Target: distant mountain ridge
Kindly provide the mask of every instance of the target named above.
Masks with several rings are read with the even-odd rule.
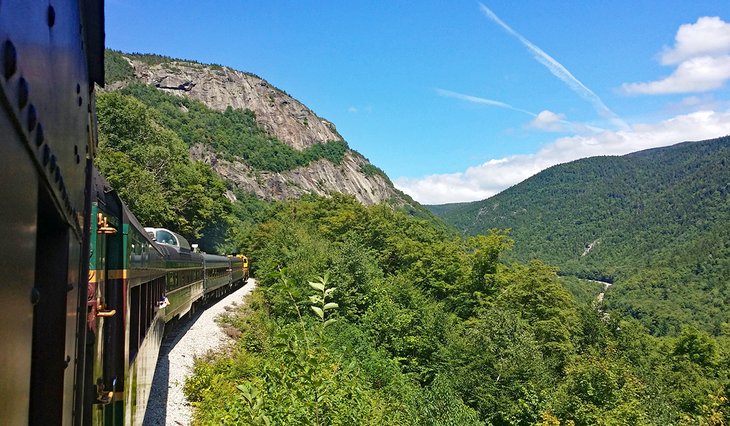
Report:
[[[730,293],[730,136],[706,141],[681,143],[673,146],[642,151],[618,157],[594,157],[554,166],[486,200],[470,203],[426,207],[466,234],[482,233],[491,228],[510,229],[515,242],[514,257],[521,260],[538,258],[561,267],[562,273],[617,283],[606,295],[607,304],[630,311],[637,317],[650,318],[646,323],[657,332],[672,332],[680,323],[673,320],[671,310],[679,310],[690,316],[693,309],[721,312]],[[703,326],[717,332],[728,319],[728,314],[699,315],[712,324]],[[647,311],[646,304],[662,305]],[[701,295],[694,291],[699,288],[706,292]]]
[[[357,152],[349,149],[333,123],[322,118],[298,101],[254,74],[237,71],[225,66],[202,64],[194,61],[180,60],[157,55],[145,55],[106,51],[107,89],[137,96],[144,95],[141,100],[154,108],[159,108],[160,103],[168,104],[160,110],[169,118],[177,112],[172,109],[170,99],[154,99],[155,104],[150,103],[153,96],[130,87],[141,83],[169,95],[199,101],[208,108],[224,114],[228,109],[252,112],[257,128],[252,131],[264,134],[264,143],[273,144],[282,143],[297,151],[343,149],[335,156],[316,156],[306,164],[269,170],[260,168],[246,159],[242,153],[223,152],[205,140],[216,139],[216,134],[203,134],[197,140],[187,140],[192,158],[210,164],[216,172],[238,189],[266,200],[279,200],[300,197],[305,194],[326,195],[333,193],[351,194],[364,204],[387,202],[397,205],[418,206],[412,199],[396,189],[386,175]],[[184,111],[190,108],[181,102],[176,108]],[[280,155],[283,150],[279,149],[271,155]]]

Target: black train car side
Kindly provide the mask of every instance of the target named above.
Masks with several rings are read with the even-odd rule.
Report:
[[[85,312],[86,282],[84,231],[88,228],[89,208],[85,194],[95,148],[93,91],[94,83],[103,84],[103,1],[53,1],[3,0],[0,4],[0,157],[0,210],[2,247],[0,251],[0,339],[4,347],[0,354],[0,414],[3,424],[83,424],[83,357],[79,356],[85,344],[85,326],[81,312]]]
[[[4,425],[83,424],[83,385],[85,324],[83,320],[86,302],[85,233],[88,228],[89,206],[86,195],[96,140],[93,97],[94,83],[103,84],[103,0],[76,1],[66,0],[43,1],[3,0],[0,4],[0,107],[0,201],[0,239],[2,243],[0,250],[0,340],[3,346],[0,356],[0,416]]]

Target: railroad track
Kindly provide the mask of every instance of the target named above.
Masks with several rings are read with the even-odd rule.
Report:
[[[256,282],[252,277],[245,285],[223,298],[212,303],[190,316],[187,316],[173,325],[162,342],[144,422],[144,426],[186,426],[191,423],[192,409],[185,397],[183,390],[185,380],[192,372],[194,359],[220,347],[230,340],[214,320],[227,310],[225,308],[235,303],[241,304],[244,297],[255,288]]]

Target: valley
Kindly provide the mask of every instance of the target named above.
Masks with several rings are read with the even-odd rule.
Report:
[[[222,323],[237,340],[230,347],[198,362],[183,387],[196,424],[303,424],[480,425],[704,424],[728,416],[730,341],[729,321],[730,209],[730,138],[688,143],[617,157],[596,157],[554,166],[484,201],[424,207],[394,187],[385,173],[349,147],[332,124],[260,78],[228,68],[157,56],[109,52],[107,76],[117,76],[97,98],[100,137],[98,167],[142,222],[177,229],[209,251],[247,254],[258,286]]]

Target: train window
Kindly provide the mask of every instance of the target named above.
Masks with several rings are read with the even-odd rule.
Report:
[[[165,277],[161,277],[155,280],[131,288],[130,307],[130,329],[129,352],[130,362],[133,361],[153,322],[158,304],[164,297],[165,281]]]
[[[178,241],[177,240],[173,234],[165,230],[157,230],[156,233],[156,239],[158,243],[160,243],[177,246],[178,245]]]
[[[140,310],[139,333],[139,338],[140,344],[144,339],[148,322],[148,313],[147,306],[149,301],[148,298],[147,286],[145,284],[138,286],[141,298],[141,299],[137,308]]]
[[[177,277],[175,273],[171,272],[169,273],[168,274],[168,287],[171,289],[176,289],[177,287]]]
[[[140,316],[140,286],[131,287],[130,308],[130,329],[129,352],[130,364],[135,357],[139,348],[140,338],[139,334]]]

